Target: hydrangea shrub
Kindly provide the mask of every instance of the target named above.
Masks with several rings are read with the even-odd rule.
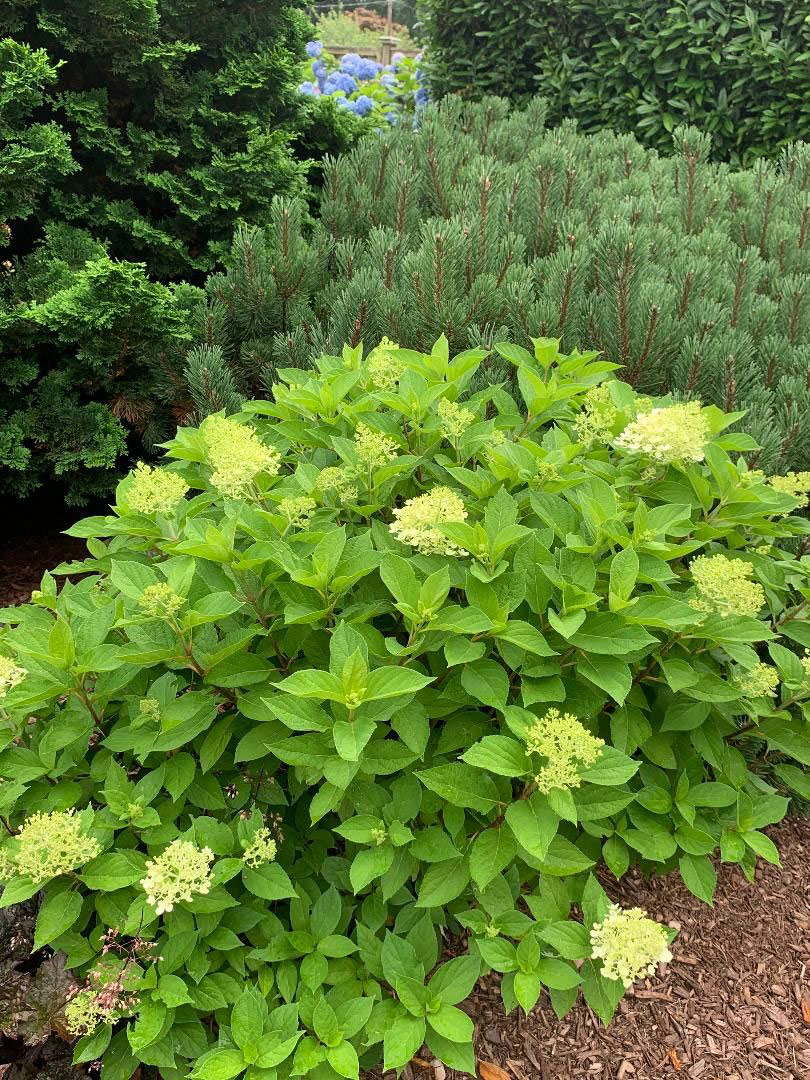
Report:
[[[390,64],[384,65],[373,59],[354,53],[347,53],[338,60],[318,41],[310,41],[305,48],[310,59],[305,66],[306,77],[298,88],[303,94],[318,97],[322,95],[333,97],[338,105],[361,117],[369,117],[378,123],[397,124],[405,117],[412,116],[427,104],[428,94],[419,57],[409,57],[402,53],[395,53]]]
[[[111,515],[88,518],[70,530],[88,541],[88,559],[56,570],[74,575],[59,591],[50,573],[27,605],[3,610],[0,670],[5,746],[0,755],[2,906],[40,895],[35,947],[57,950],[74,976],[62,1023],[77,1036],[76,1062],[102,1060],[104,1080],[126,1080],[145,1064],[167,1080],[357,1078],[362,1067],[402,1068],[422,1047],[453,1068],[474,1074],[473,1022],[460,1007],[481,973],[498,971],[505,1009],[530,1011],[543,993],[562,1017],[580,994],[607,1023],[626,988],[670,959],[674,933],[641,913],[612,904],[610,883],[633,865],[656,872],[678,871],[691,891],[711,903],[717,854],[753,877],[757,858],[779,861],[765,827],[783,817],[788,802],[759,764],[763,748],[779,753],[778,782],[806,792],[810,755],[809,562],[785,546],[810,530],[800,493],[747,468],[739,455],[752,445],[719,409],[641,398],[593,353],[562,355],[554,340],[497,347],[516,372],[515,398],[498,385],[470,393],[484,350],[451,356],[443,338],[427,356],[385,343],[364,360],[362,346],[320,359],[316,371],[284,370],[272,398],[178,431],[160,468],[139,467],[120,483]]]

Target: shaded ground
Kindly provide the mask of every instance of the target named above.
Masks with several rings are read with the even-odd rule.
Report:
[[[544,1004],[528,1018],[503,1016],[495,975],[483,980],[467,1007],[476,1022],[477,1053],[481,1080],[707,1080],[810,1080],[810,818],[796,818],[770,831],[782,854],[783,867],[760,866],[755,884],[748,884],[736,868],[723,867],[713,910],[691,896],[675,877],[646,880],[632,873],[620,883],[604,880],[609,895],[624,906],[642,906],[652,916],[679,929],[672,962],[663,975],[639,986],[625,998],[612,1025],[606,1029],[582,1002],[561,1023]],[[22,536],[7,538],[0,550],[0,605],[24,601],[38,585],[43,571],[65,559],[82,556],[83,542],[55,534],[53,522]],[[61,1077],[66,1064],[40,1059],[35,1065],[0,1065],[0,1078]],[[411,1080],[453,1080],[453,1073],[427,1061],[410,1065]],[[14,1060],[9,1047],[1,1047],[0,1062]]]
[[[810,819],[794,819],[770,831],[782,854],[783,867],[760,866],[755,884],[749,884],[736,868],[723,867],[713,910],[694,898],[674,876],[647,881],[632,873],[620,883],[603,881],[611,897],[625,906],[644,906],[650,915],[679,929],[673,960],[663,975],[637,986],[624,1000],[613,1023],[607,1029],[581,1001],[562,1023],[542,1003],[529,1018],[503,1017],[495,975],[482,982],[467,1009],[476,1021],[477,1053],[482,1080],[649,1080],[671,1077],[676,1080],[809,1080],[810,1071]],[[426,1065],[412,1068],[413,1080],[450,1080],[454,1073]]]

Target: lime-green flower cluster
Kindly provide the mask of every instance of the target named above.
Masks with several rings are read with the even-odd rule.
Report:
[[[578,788],[581,783],[580,769],[595,763],[605,744],[603,740],[592,735],[573,714],[561,712],[553,707],[548,709],[543,717],[536,720],[527,730],[526,743],[528,753],[541,755],[547,758],[547,762],[535,776],[535,782],[541,792],[547,793],[554,788]]]
[[[810,471],[799,472],[791,471],[784,475],[776,475],[768,478],[768,482],[775,490],[789,495],[799,500],[800,504],[806,506],[810,501]]]
[[[646,912],[640,908],[624,909],[613,904],[602,921],[593,925],[590,934],[593,957],[602,960],[602,974],[609,979],[621,980],[627,989],[640,977],[654,974],[659,963],[666,963],[672,960],[667,933],[664,927],[648,917]]]
[[[710,437],[708,422],[699,402],[692,401],[653,409],[637,417],[614,441],[614,445],[628,452],[647,455],[657,462],[666,465],[677,463],[699,462],[704,459],[705,447]]]
[[[426,494],[407,500],[403,507],[392,510],[395,521],[389,525],[390,531],[398,540],[415,548],[422,554],[439,554],[457,556],[466,555],[465,551],[446,537],[437,526],[451,522],[463,522],[467,516],[463,501],[456,492],[439,485]]]
[[[358,497],[358,489],[352,477],[345,468],[331,466],[321,470],[317,480],[317,489],[324,494],[333,493],[338,502],[345,505],[352,503]]]
[[[127,503],[132,510],[143,514],[171,513],[190,489],[181,476],[166,469],[153,467],[141,462],[135,468],[126,496]]]
[[[10,657],[0,655],[0,700],[12,689],[20,684],[27,674],[27,670]]]
[[[34,883],[38,883],[71,871],[96,857],[102,851],[99,842],[83,832],[81,822],[75,809],[64,811],[56,811],[45,813],[36,813],[26,819],[17,836],[17,853],[11,856],[18,875],[30,877]]]
[[[457,403],[446,398],[441,398],[438,404],[437,410],[443,435],[452,442],[457,441],[475,420],[475,412]]]
[[[362,470],[370,472],[383,467],[398,455],[398,447],[396,441],[379,432],[373,430],[366,425],[361,423],[356,428],[354,437],[356,458],[359,466]]]
[[[155,698],[149,697],[140,700],[138,706],[139,716],[145,722],[151,722],[155,723],[159,722],[161,713],[159,701]]]
[[[145,588],[138,601],[138,606],[144,615],[151,618],[174,619],[186,603],[185,599],[177,594],[167,582],[150,585]]]
[[[398,349],[399,345],[391,341],[387,337],[383,337],[378,346],[372,350],[366,360],[366,374],[370,382],[379,390],[389,390],[394,389],[404,369],[403,365],[395,356],[393,351]]]
[[[314,500],[305,496],[283,498],[278,506],[279,513],[287,520],[288,527],[295,528],[302,528],[307,525],[317,506]]]
[[[748,671],[739,679],[737,684],[742,692],[749,697],[773,696],[780,681],[779,672],[774,666],[764,663],[758,663],[755,667]]]
[[[199,848],[189,841],[175,839],[163,853],[146,863],[147,874],[140,883],[146,893],[148,903],[154,907],[157,915],[171,912],[178,901],[190,901],[195,894],[206,895],[211,889],[211,864],[214,853],[207,847]]]
[[[75,1037],[90,1035],[97,1029],[100,1024],[110,1022],[113,1018],[114,1011],[105,1006],[98,994],[89,989],[84,989],[75,994],[65,1006],[64,1011],[66,1027],[69,1033]]]
[[[584,446],[589,447],[596,441],[607,442],[611,436],[613,426],[618,416],[618,410],[611,396],[609,383],[602,383],[588,390],[583,399],[582,410],[575,423],[578,439]]]
[[[277,843],[270,830],[266,827],[260,827],[253,836],[249,844],[244,850],[242,858],[244,863],[248,866],[254,868],[274,860],[277,853]]]
[[[696,606],[701,610],[724,615],[757,616],[765,602],[765,594],[761,585],[751,580],[754,568],[742,559],[730,558],[721,554],[711,556],[701,555],[692,561],[690,569],[698,594]]]
[[[278,473],[281,459],[277,450],[262,443],[254,428],[219,415],[208,417],[201,429],[205,440],[208,460],[213,470],[210,480],[213,487],[227,497],[237,498],[245,495],[258,474],[263,473],[274,475]]]

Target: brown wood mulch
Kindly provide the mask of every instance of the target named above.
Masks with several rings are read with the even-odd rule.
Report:
[[[482,980],[466,1007],[476,1022],[476,1048],[481,1080],[810,1080],[810,818],[795,818],[769,831],[783,856],[781,868],[761,863],[753,885],[734,867],[720,867],[718,888],[713,909],[691,896],[676,876],[645,879],[633,871],[619,883],[603,879],[610,898],[626,907],[641,906],[653,917],[680,930],[673,947],[674,959],[657,977],[630,990],[611,1025],[606,1028],[582,1001],[560,1022],[545,1001],[526,1019],[519,1012],[504,1018],[495,974]],[[23,602],[38,584],[43,571],[63,560],[82,557],[84,543],[43,530],[6,545],[0,554],[0,605]],[[412,1080],[454,1080],[459,1075],[426,1060],[408,1067]]]
[[[626,907],[641,906],[653,917],[680,930],[673,947],[674,960],[653,979],[640,983],[626,995],[611,1025],[606,1029],[582,1000],[562,1022],[557,1019],[546,1000],[527,1019],[517,1013],[504,1018],[495,975],[482,980],[467,1008],[476,1022],[476,1052],[481,1080],[784,1080],[810,1080],[810,819],[797,817],[770,831],[782,854],[782,868],[761,864],[754,883],[748,883],[736,867],[722,867],[713,909],[693,897],[675,875],[647,880],[633,871],[619,883],[603,879],[610,898]],[[413,1080],[453,1080],[460,1075],[425,1061],[423,1066],[411,1066]]]

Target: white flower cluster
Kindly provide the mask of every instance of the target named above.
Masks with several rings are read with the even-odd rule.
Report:
[[[620,980],[627,989],[640,977],[654,974],[659,963],[666,963],[672,960],[665,928],[647,916],[646,912],[639,908],[625,910],[613,904],[604,919],[592,927],[590,934],[593,957],[602,960],[602,974],[607,978]]]
[[[67,811],[39,812],[27,818],[20,829],[17,837],[18,849],[14,861],[17,874],[30,877],[34,883],[38,883],[73,870],[94,858],[101,852],[101,846],[95,839],[82,832],[80,819],[76,815],[75,808]]]
[[[702,412],[700,402],[693,401],[665,407],[655,408],[636,417],[614,441],[614,445],[629,452],[647,455],[661,464],[699,462],[704,459],[705,447],[709,439],[708,421]]]
[[[204,895],[210,891],[211,885],[210,875],[213,852],[207,847],[201,849],[188,841],[176,839],[158,856],[148,861],[146,867],[146,876],[139,882],[147,895],[147,902],[154,907],[157,915],[171,912],[178,901],[190,901],[195,894]]]
[[[4,655],[0,655],[0,700],[5,697],[9,691],[21,683],[27,674],[27,670],[21,666],[13,659]]]
[[[422,554],[437,554],[459,556],[467,553],[445,536],[436,526],[449,522],[462,522],[468,517],[463,502],[457,494],[447,487],[439,486],[427,493],[407,501],[404,506],[393,510],[395,520],[389,527],[390,531],[398,540],[415,548]]]

